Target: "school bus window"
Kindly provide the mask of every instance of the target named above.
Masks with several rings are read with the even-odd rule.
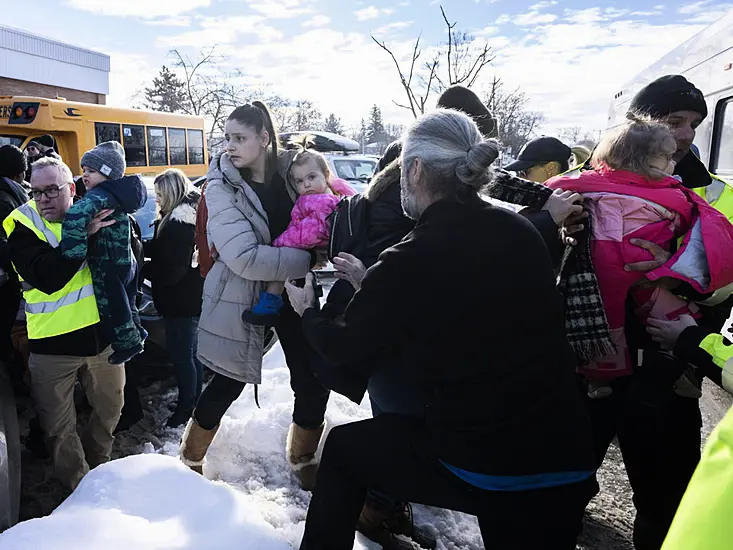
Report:
[[[187,164],[186,149],[186,133],[184,129],[180,129],[168,128],[168,136],[170,148],[170,165],[183,165]]]
[[[14,145],[20,147],[24,140],[24,136],[6,135],[0,135],[0,146],[9,145]]]
[[[159,127],[147,127],[147,138],[149,165],[152,166],[164,166],[168,165],[167,141],[165,128]]]
[[[122,143],[120,128],[120,124],[102,123],[97,122],[95,125],[95,132],[96,144],[109,141],[115,141]]]
[[[715,172],[733,172],[733,99],[729,99],[722,107],[722,113],[720,109],[716,118],[717,131],[717,145],[715,155]]]
[[[194,130],[191,129],[187,130],[188,138],[188,152],[189,164],[204,164],[203,132],[200,130]]]
[[[146,166],[145,136],[143,126],[131,125],[123,125],[123,145],[125,152],[126,162],[128,166]]]

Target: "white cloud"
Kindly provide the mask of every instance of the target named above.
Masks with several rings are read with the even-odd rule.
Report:
[[[301,0],[249,0],[249,4],[251,8],[259,13],[267,19],[286,19],[295,17],[306,14],[312,13],[313,9],[305,5],[309,2]]]
[[[211,4],[211,0],[94,0],[66,0],[66,4],[74,8],[103,15],[122,16],[135,16],[145,18],[149,18],[179,15],[203,7],[207,7]]]
[[[157,74],[160,68],[159,64],[152,64],[148,56],[141,54],[130,54],[126,52],[109,52],[111,60],[110,81],[110,93],[106,99],[108,105],[128,108],[142,99],[141,94],[144,88]]]
[[[413,23],[413,21],[399,21],[397,22],[393,22],[375,29],[372,33],[375,36],[383,36],[388,34],[393,31],[410,27]]]
[[[529,26],[546,24],[554,22],[558,17],[553,14],[543,14],[535,11],[515,16],[512,20],[513,23],[518,26]]]
[[[495,24],[500,25],[502,25],[508,23],[512,21],[512,19],[509,15],[505,14],[502,14],[504,15],[500,15],[495,21]]]
[[[700,12],[707,8],[708,5],[711,4],[711,0],[703,0],[688,4],[684,5],[678,8],[678,13],[683,14],[695,14]]]
[[[550,0],[548,1],[541,1],[529,7],[529,11],[538,11],[548,7],[550,7],[558,4],[557,0]]]
[[[325,26],[331,22],[331,18],[327,16],[319,14],[314,16],[310,19],[302,23],[301,26],[305,28],[313,28]]]
[[[497,55],[492,65],[497,75],[505,80],[508,86],[520,86],[530,99],[529,108],[545,113],[548,121],[543,131],[553,134],[559,127],[580,126],[587,130],[605,129],[608,108],[613,95],[622,89],[623,85],[673,48],[703,29],[704,25],[684,24],[652,24],[641,21],[615,20],[608,22],[566,22],[538,27],[532,34],[519,39],[515,37],[497,37],[491,41]],[[488,70],[481,78],[484,85],[491,75]]]
[[[190,17],[186,16],[177,16],[173,17],[166,17],[158,19],[147,19],[143,22],[148,25],[159,26],[184,27],[189,27],[191,23]]]
[[[157,42],[158,46],[170,48],[190,46],[196,48],[200,48],[217,44],[235,44],[242,35],[250,35],[256,37],[265,42],[283,39],[283,33],[279,30],[266,24],[263,16],[255,15],[253,16],[213,17],[200,18],[200,29],[190,31],[176,35],[158,37]]]
[[[374,6],[369,6],[365,8],[354,12],[355,15],[359,21],[363,21],[377,18],[383,15],[390,15],[394,11],[389,8],[380,9]]]

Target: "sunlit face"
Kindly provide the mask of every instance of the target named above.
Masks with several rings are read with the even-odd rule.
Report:
[[[226,122],[225,129],[225,150],[229,155],[230,160],[235,167],[239,169],[252,167],[262,155],[266,155],[266,148],[269,142],[269,135],[267,131],[263,129],[261,133],[257,133],[254,127],[243,124],[235,120],[231,119]]]
[[[291,178],[295,185],[299,195],[323,194],[328,192],[328,186],[326,176],[315,160],[310,158],[300,165],[294,165],[291,169]]]
[[[559,163],[555,162],[550,162],[534,166],[526,170],[522,175],[525,179],[538,183],[542,183],[555,176],[559,175],[560,169]]]
[[[674,155],[675,162],[682,160],[688,153],[695,137],[696,130],[702,122],[703,118],[701,114],[694,111],[677,111],[670,114],[665,121],[669,127],[676,141],[676,151]]]
[[[42,168],[33,170],[30,183],[31,187],[30,193],[35,202],[42,217],[51,222],[60,222],[64,217],[67,211],[72,206],[75,189],[73,182],[63,180],[62,171],[56,166],[47,166]]]
[[[91,168],[86,166],[82,166],[83,174],[82,178],[85,186],[87,190],[92,189],[100,183],[108,179],[108,178],[101,173]]]

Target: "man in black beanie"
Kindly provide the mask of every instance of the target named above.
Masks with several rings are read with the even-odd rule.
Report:
[[[705,187],[713,180],[704,165],[690,149],[695,137],[696,129],[708,115],[708,109],[702,92],[681,75],[667,75],[653,81],[643,88],[633,97],[628,110],[634,112],[645,114],[655,119],[664,121],[669,125],[677,142],[677,150],[674,157],[676,164],[675,174],[681,177],[685,186],[689,188]]]
[[[603,399],[588,399],[587,403],[592,419],[594,441],[599,468],[612,440],[617,438],[634,496],[636,512],[633,537],[634,547],[638,550],[660,550],[677,508],[700,458],[701,416],[699,405],[700,385],[683,388],[674,382],[690,365],[670,354],[660,352],[659,346],[652,341],[633,313],[627,315],[627,334],[635,349],[631,351],[631,357],[640,357],[632,375],[615,380],[612,385],[613,395]],[[713,179],[704,165],[691,149],[696,129],[709,113],[702,92],[680,75],[668,75],[655,80],[640,90],[631,101],[628,112],[644,114],[669,125],[677,143],[675,174],[681,177],[686,188],[701,188],[702,195]],[[653,254],[655,260],[627,266],[630,270],[647,271],[658,267],[669,259],[671,251],[652,246],[642,246]],[[716,313],[703,307],[705,324],[709,323]],[[675,292],[690,294],[680,286]],[[689,295],[689,299],[698,300],[707,298]],[[724,306],[726,318],[731,305]]]

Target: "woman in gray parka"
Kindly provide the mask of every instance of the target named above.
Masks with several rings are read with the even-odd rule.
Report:
[[[264,327],[247,324],[242,319],[242,312],[251,309],[267,282],[303,278],[315,261],[315,255],[303,250],[271,247],[271,242],[287,228],[297,195],[287,175],[294,151],[278,151],[278,138],[268,109],[262,102],[255,102],[234,109],[225,126],[225,151],[212,160],[208,174],[205,198],[208,211],[207,237],[215,262],[206,277],[198,338],[198,356],[204,365],[216,373],[204,389],[184,433],[180,452],[183,462],[201,474],[205,455],[215,435],[222,417],[247,384],[260,384],[264,342]],[[329,392],[318,381],[310,367],[310,348],[304,337],[300,320],[286,300],[276,328],[291,374],[291,386],[295,395],[293,420],[288,437],[287,453],[289,462],[306,488],[315,481],[315,455],[323,430],[325,413]]]

